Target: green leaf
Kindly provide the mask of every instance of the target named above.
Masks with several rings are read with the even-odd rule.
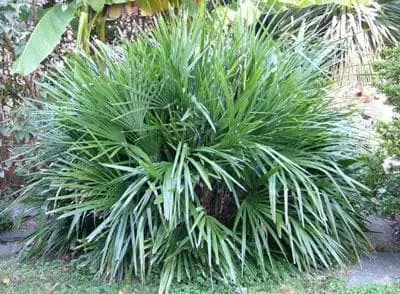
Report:
[[[101,12],[103,9],[105,4],[105,0],[88,0],[88,3],[91,8],[97,12]]]
[[[70,5],[63,12],[61,5],[56,5],[47,12],[41,19],[35,28],[22,54],[14,63],[12,68],[13,72],[23,75],[31,74],[38,66],[54,49],[59,42],[62,35],[65,31],[67,26],[74,17],[76,10],[74,6]]]

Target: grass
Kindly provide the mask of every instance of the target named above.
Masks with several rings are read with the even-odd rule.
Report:
[[[19,293],[23,294],[56,293],[88,293],[92,294],[99,293],[114,293],[118,294],[135,293],[157,293],[158,285],[155,281],[153,285],[147,285],[143,286],[139,283],[119,282],[121,283],[107,283],[100,281],[93,280],[89,274],[75,268],[68,262],[57,260],[44,262],[26,263],[21,263],[14,257],[0,259],[0,293]],[[368,285],[357,288],[347,288],[346,281],[343,277],[331,274],[327,275],[309,275],[288,276],[280,281],[274,280],[270,283],[266,283],[254,281],[246,281],[247,291],[242,291],[242,293],[264,293],[301,294],[316,293],[339,294],[381,294],[400,293],[400,284],[376,285]],[[200,293],[241,293],[238,288],[216,285],[213,292],[207,281],[199,280],[190,284],[177,284],[172,291],[172,293],[188,293],[193,294]]]
[[[73,268],[69,263],[58,260],[54,261],[30,263],[19,263],[15,257],[5,258],[0,260],[0,293],[75,293],[135,293],[140,290],[140,287],[135,288],[127,283],[123,284],[121,283],[109,284],[91,279],[89,275]]]

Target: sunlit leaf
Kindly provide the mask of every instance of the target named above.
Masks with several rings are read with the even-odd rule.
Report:
[[[15,62],[12,68],[14,73],[17,73],[23,75],[27,75],[36,69],[39,65],[54,49],[59,42],[63,33],[65,32],[67,26],[75,16],[76,8],[72,5],[68,5],[67,9],[63,12],[62,5],[56,5],[48,11],[46,13],[39,21],[31,35],[29,40],[22,53]]]

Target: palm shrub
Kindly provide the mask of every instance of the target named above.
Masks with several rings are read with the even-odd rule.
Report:
[[[173,280],[188,280],[199,274],[227,282],[237,282],[243,272],[253,270],[265,277],[281,263],[295,264],[301,270],[342,264],[364,251],[366,242],[356,213],[351,204],[361,185],[341,171],[354,147],[349,136],[342,131],[343,115],[334,111],[325,96],[323,74],[331,49],[307,47],[301,38],[285,50],[269,37],[239,23],[220,30],[211,22],[197,17],[191,20],[185,15],[167,21],[160,19],[150,36],[144,35],[135,42],[115,51],[100,45],[98,63],[85,56],[76,56],[64,68],[47,79],[45,108],[41,112],[43,127],[33,159],[40,171],[33,173],[31,182],[24,190],[23,197],[36,201],[44,208],[48,216],[47,220],[30,241],[31,254],[45,255],[78,250],[80,263],[111,279],[136,276],[144,280],[152,273],[160,274],[160,291],[167,291]]]
[[[318,43],[319,39],[334,41],[338,49],[335,55],[335,60],[332,72],[335,78],[342,84],[360,80],[370,82],[373,71],[373,63],[376,56],[380,54],[385,45],[398,43],[400,39],[398,28],[400,24],[400,0],[385,0],[373,1],[351,0],[345,1],[329,0],[327,1],[303,1],[295,4],[283,11],[277,12],[274,18],[270,17],[266,19],[274,24],[268,26],[271,30],[275,30],[279,36],[282,36],[282,30],[290,35],[303,29],[301,24],[306,23],[308,28],[308,33],[316,38]]]

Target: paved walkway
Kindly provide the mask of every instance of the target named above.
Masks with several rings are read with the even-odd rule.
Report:
[[[15,223],[18,218],[22,216],[23,220],[21,226],[16,231],[6,232],[0,232],[0,257],[5,256],[9,256],[17,254],[24,246],[23,238],[24,239],[36,230],[37,224],[37,216],[39,212],[37,210],[33,210],[22,204],[17,204],[12,207],[10,211],[11,216]]]
[[[350,287],[356,287],[368,284],[379,284],[400,281],[400,244],[394,237],[393,227],[390,221],[374,216],[370,216],[367,220],[367,227],[370,231],[368,234],[373,247],[374,247],[377,252],[370,257],[364,257],[359,265],[355,265],[348,273],[348,283]]]
[[[392,252],[378,252],[371,257],[364,257],[360,265],[355,267],[349,272],[348,277],[349,278],[348,283],[350,287],[357,287],[362,285],[371,284],[376,284],[389,283],[393,282],[400,281],[400,253]]]

